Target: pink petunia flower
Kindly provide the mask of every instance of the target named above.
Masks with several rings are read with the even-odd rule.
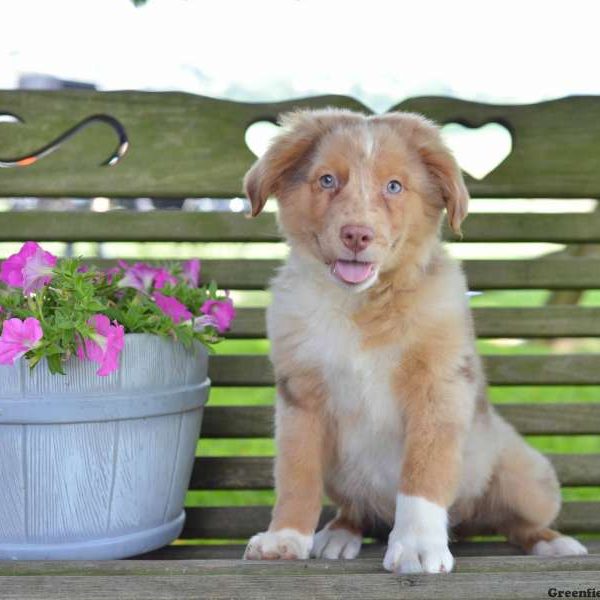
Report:
[[[118,284],[119,287],[130,287],[146,293],[152,286],[155,274],[154,269],[145,263],[137,263],[133,265],[129,265],[123,261],[119,261],[119,265],[125,272],[123,277]]]
[[[191,319],[193,315],[186,307],[185,305],[175,298],[163,295],[157,291],[154,295],[154,300],[161,311],[170,317],[176,323]]]
[[[29,317],[22,321],[17,318],[12,318],[4,321],[0,338],[0,364],[12,364],[26,353],[37,345],[44,335],[39,321],[33,317]]]
[[[220,333],[223,333],[228,330],[236,314],[231,298],[227,298],[223,300],[207,300],[201,307],[201,312],[214,318],[215,326]]]
[[[202,331],[208,327],[212,327],[217,328],[218,322],[214,316],[210,315],[204,315],[194,318],[193,323],[193,329],[196,331]]]
[[[139,262],[131,266],[120,260],[119,265],[125,272],[124,276],[119,282],[119,287],[131,287],[145,293],[149,292],[153,286],[159,290],[167,283],[171,283],[175,284],[178,280],[169,272],[163,268],[152,267],[151,265]]]
[[[48,252],[43,251],[42,247],[38,247],[33,255],[27,259],[22,271],[23,275],[23,291],[26,296],[32,292],[46,285],[51,281],[53,274],[53,269],[56,265],[57,257]]]
[[[0,268],[0,280],[10,286],[23,288],[24,293],[28,294],[37,289],[49,283],[52,277],[52,273],[57,261],[57,257],[48,252],[44,251],[36,242],[29,241],[22,246],[19,252],[8,257],[2,264]]]
[[[177,278],[164,268],[155,269],[154,285],[156,289],[161,289],[167,284],[177,284]]]
[[[196,259],[190,259],[192,260],[184,261],[182,268],[182,274],[183,278],[190,286],[194,287],[198,287],[200,280],[200,273],[201,265],[200,260]]]
[[[95,329],[95,332],[91,338],[86,338],[83,343],[77,349],[77,355],[80,360],[88,359],[99,364],[97,375],[102,376],[106,376],[118,369],[119,365],[119,356],[124,346],[124,327],[116,321],[111,322],[107,316],[99,314],[93,316],[87,323]]]
[[[12,287],[23,287],[23,275],[22,271],[26,261],[29,258],[35,253],[38,244],[31,241],[24,243],[19,252],[10,256],[2,262],[0,269],[0,280],[4,283]]]

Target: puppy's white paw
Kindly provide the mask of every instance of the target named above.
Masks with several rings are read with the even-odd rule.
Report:
[[[573,538],[568,536],[559,536],[552,540],[548,541],[539,541],[533,546],[530,552],[531,554],[541,556],[575,556],[588,554],[588,550],[580,542]]]
[[[433,542],[429,540],[420,540],[409,537],[392,539],[390,539],[384,559],[383,565],[386,570],[398,574],[429,573],[449,573],[453,568],[454,560],[446,544]]]
[[[314,558],[337,559],[353,559],[357,557],[360,551],[362,540],[362,536],[343,528],[330,529],[328,524],[315,535],[313,547],[311,554]]]
[[[270,531],[259,533],[251,538],[246,548],[244,555],[244,559],[249,560],[304,559],[308,559],[312,546],[313,536],[304,535],[295,530],[286,528],[276,531]]]
[[[451,571],[454,564],[454,560],[448,548],[447,523],[447,512],[444,508],[421,497],[409,496],[402,494],[398,494],[396,502],[396,512],[395,523],[389,537],[388,546],[384,559],[383,565],[386,570],[399,574],[424,573],[447,573]]]

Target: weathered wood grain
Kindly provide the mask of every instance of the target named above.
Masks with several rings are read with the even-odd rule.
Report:
[[[161,599],[196,600],[200,598],[223,599],[238,599],[255,598],[281,600],[304,598],[362,600],[366,598],[388,600],[392,598],[418,600],[435,598],[439,600],[473,599],[506,600],[537,600],[548,597],[548,588],[566,590],[585,589],[600,580],[600,571],[572,572],[568,571],[515,573],[489,573],[482,577],[480,573],[456,573],[444,576],[416,575],[398,577],[384,572],[381,567],[377,572],[339,575],[326,573],[309,575],[305,572],[296,575],[282,576],[276,572],[254,575],[250,572],[229,575],[145,576],[50,576],[4,577],[0,579],[4,600],[61,600],[68,599],[103,600],[107,598],[156,600]]]
[[[19,169],[4,169],[0,175],[0,196],[72,196],[79,197],[102,196],[130,197],[141,196],[173,197],[206,196],[222,197],[240,195],[243,174],[256,158],[245,145],[244,136],[249,125],[260,120],[275,120],[278,114],[298,107],[317,108],[333,105],[364,111],[363,105],[352,99],[339,96],[325,96],[271,104],[257,103],[241,103],[179,93],[56,91],[1,91],[0,96],[0,111],[18,114],[26,123],[2,123],[0,156],[5,157],[22,155],[40,147],[90,114],[105,113],[117,118],[126,129],[131,146],[122,161],[112,168],[98,166],[113,151],[115,142],[113,131],[101,125],[92,126],[76,136],[55,153],[30,167]]]
[[[600,307],[562,306],[547,306],[536,308],[474,308],[473,313],[477,335],[483,338],[505,337],[528,338],[571,337],[595,337],[600,336]]]
[[[558,404],[504,404],[496,405],[496,410],[524,435],[593,435],[600,434],[600,403]],[[204,415],[201,435],[205,438],[267,438],[273,436],[273,408],[269,406],[212,406],[208,405]]]
[[[546,306],[531,308],[474,308],[473,313],[477,335],[482,338],[512,337],[517,338],[587,337],[600,337],[600,307],[562,306]],[[241,308],[237,310],[232,329],[227,335],[228,338],[235,339],[262,338],[266,336],[264,309],[258,308]]]
[[[522,289],[581,289],[600,288],[600,258],[549,258],[542,260],[470,260],[462,262],[471,290]],[[277,268],[282,264],[280,260],[252,259],[237,260],[229,259],[211,259],[203,261],[203,280],[215,279],[222,288],[246,290],[265,289],[275,274]],[[104,259],[85,259],[90,263],[103,268],[114,266],[117,261]],[[159,264],[165,261],[151,261]]]
[[[233,490],[256,489],[272,489],[274,485],[273,474],[273,459],[268,457],[201,457],[196,459],[189,487],[191,489],[214,490],[222,489]],[[600,486],[600,454],[547,454],[557,471],[560,482],[564,486]]]
[[[600,354],[567,354],[565,355],[487,355],[483,357],[485,369],[489,383],[493,385],[600,385]],[[266,355],[216,355],[209,364],[209,374],[214,386],[272,386],[274,382],[270,361]]]
[[[0,241],[24,241],[31,239],[41,241],[120,241],[257,242],[277,242],[282,240],[277,228],[275,214],[263,213],[259,218],[251,219],[242,214],[209,212],[154,211],[142,212],[120,210],[103,213],[85,212],[34,211],[3,213],[0,219]],[[475,213],[470,215],[464,224],[462,242],[530,242],[581,243],[600,242],[600,212],[580,214]],[[444,239],[451,241],[457,239],[444,223]]]
[[[197,538],[218,539],[244,539],[260,531],[266,530],[269,524],[271,511],[271,506],[242,506],[238,507],[192,507],[186,509],[187,519],[181,538],[193,539]],[[555,525],[559,530],[566,533],[600,533],[600,502],[565,502]],[[322,513],[320,522],[321,526],[334,515],[333,507],[325,507]],[[370,536],[380,537],[386,534],[387,527],[378,527],[366,533]]]
[[[600,190],[598,143],[600,132],[600,98],[588,96],[574,96],[537,104],[505,106],[464,101],[458,99],[438,97],[420,97],[406,100],[389,110],[406,110],[419,112],[440,123],[456,122],[471,127],[478,127],[490,122],[496,122],[507,128],[512,135],[512,152],[499,166],[482,180],[466,177],[471,194],[477,197],[545,197],[553,198],[598,197]]]
[[[246,573],[256,576],[260,574],[286,576],[303,574],[309,576],[325,573],[332,575],[380,572],[385,546],[373,543],[374,548],[363,547],[359,559],[332,561],[314,559],[303,561],[242,561],[243,547],[231,547],[237,554],[227,558],[213,558],[178,560],[152,559],[135,559],[122,561],[13,561],[0,563],[0,576],[103,576],[141,576],[164,575],[174,576],[201,575],[209,576]],[[516,555],[502,556],[489,556],[484,553],[485,544],[474,544],[480,546],[479,555],[461,557],[455,544],[450,548],[457,557],[455,573],[537,572],[574,571],[600,571],[600,554],[572,557],[543,557]]]
[[[212,544],[208,545],[188,544],[178,544],[165,547],[149,553],[136,557],[137,560],[169,560],[235,560],[240,558],[244,553],[245,544]],[[523,557],[523,552],[517,547],[506,542],[492,541],[462,541],[449,544],[452,554],[456,557],[473,557],[485,562],[487,558],[502,557],[516,557],[520,561]],[[385,545],[380,542],[363,544],[360,555],[360,559],[374,559],[381,560],[385,551]],[[600,554],[600,540],[585,539],[583,542],[588,549],[590,556]],[[349,564],[355,564],[354,560]]]
[[[243,142],[248,125],[260,120],[274,121],[279,113],[298,107],[338,106],[369,112],[362,104],[350,98],[339,96],[326,96],[269,104],[249,104],[176,93],[57,91],[2,91],[0,95],[0,111],[18,114],[26,124],[3,123],[1,157],[14,156],[29,152],[46,143],[83,118],[95,113],[107,113],[120,120],[128,132],[131,146],[123,162],[110,169],[98,166],[114,147],[113,131],[99,125],[85,130],[53,155],[28,168],[4,170],[0,177],[0,195],[63,196],[147,196],[170,197],[207,196],[235,196],[240,194],[242,176],[255,158]],[[499,106],[439,97],[407,99],[392,109],[417,111],[442,123],[457,122],[474,127],[497,121],[513,134],[513,151],[502,164],[480,181],[467,178],[472,195],[483,197],[600,197],[600,184],[597,140],[600,133],[600,99],[596,97],[573,97],[530,105]]]

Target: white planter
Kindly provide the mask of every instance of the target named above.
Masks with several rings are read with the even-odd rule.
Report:
[[[180,344],[146,334],[125,335],[125,344],[118,371],[106,377],[96,376],[97,364],[74,359],[66,365],[66,376],[50,374],[45,364],[39,364],[32,373],[22,359],[14,366],[0,366],[0,559],[113,559],[142,553],[169,543],[180,534],[184,521],[183,503],[192,470],[203,410],[208,394],[210,382],[207,377],[207,351],[199,345],[194,351],[188,351]]]

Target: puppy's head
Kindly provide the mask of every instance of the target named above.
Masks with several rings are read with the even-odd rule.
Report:
[[[417,114],[399,113],[368,117],[348,111],[330,109],[318,111],[303,111],[285,115],[282,120],[282,131],[264,154],[246,174],[245,189],[251,202],[253,217],[259,214],[269,196],[274,195],[279,201],[281,226],[291,246],[345,287],[358,291],[368,288],[376,281],[378,273],[393,269],[407,256],[407,249],[430,244],[437,238],[441,212],[446,209],[451,227],[457,234],[467,212],[468,194],[458,165],[443,142],[435,125]]]

